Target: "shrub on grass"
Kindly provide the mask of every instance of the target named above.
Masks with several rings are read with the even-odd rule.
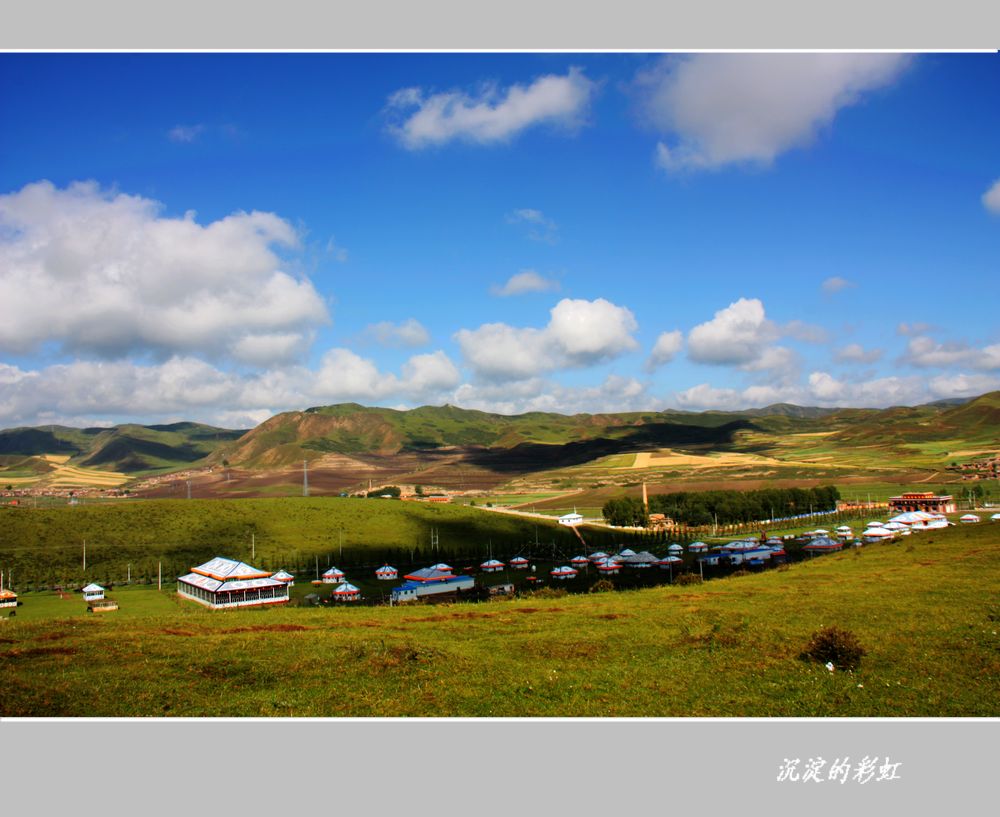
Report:
[[[566,596],[569,592],[564,588],[541,588],[537,590],[531,591],[530,595],[535,598],[560,598]]]
[[[800,657],[806,660],[815,660],[824,664],[831,663],[839,669],[853,670],[860,666],[861,659],[866,653],[855,634],[850,631],[834,626],[822,628],[813,634]]]
[[[674,578],[674,584],[685,586],[684,585],[700,584],[702,580],[700,576],[692,573],[683,573]]]
[[[607,579],[600,579],[589,588],[589,592],[592,593],[607,592],[614,591],[615,588],[614,583]]]

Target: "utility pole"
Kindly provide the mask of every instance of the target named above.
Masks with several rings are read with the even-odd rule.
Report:
[[[255,535],[252,531],[251,535],[252,541],[252,560],[255,560]]]
[[[84,574],[86,571],[86,541],[84,538],[83,543],[83,554],[82,567]]]
[[[308,497],[309,495],[308,477],[307,468],[307,460],[303,460],[303,497]]]
[[[162,590],[162,562],[158,562],[158,590]]]
[[[186,480],[186,489],[187,499],[191,500],[191,484],[190,480]]]

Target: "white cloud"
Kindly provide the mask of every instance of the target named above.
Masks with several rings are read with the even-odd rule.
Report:
[[[688,356],[695,362],[719,365],[751,365],[760,359],[767,345],[778,338],[780,333],[775,324],[766,318],[763,303],[758,299],[741,298],[729,306],[716,312],[714,318],[693,328],[688,335]]]
[[[543,328],[516,328],[503,323],[485,324],[474,330],[462,329],[455,335],[465,359],[478,375],[487,379],[523,379],[560,368],[585,366],[615,357],[638,346],[631,333],[637,330],[636,320],[629,310],[602,299],[592,301],[563,299],[550,312],[550,322]]]
[[[365,331],[365,335],[371,338],[381,345],[393,347],[407,347],[412,348],[427,345],[430,341],[430,336],[426,328],[413,317],[397,324],[387,321],[369,325]]]
[[[543,241],[549,243],[555,243],[557,239],[558,226],[555,221],[547,217],[539,210],[528,208],[523,208],[514,211],[506,217],[509,224],[526,224],[529,228],[528,237],[536,241]]]
[[[865,350],[863,346],[854,342],[838,350],[834,354],[834,361],[841,363],[857,363],[870,364],[876,362],[882,357],[883,351],[880,349],[875,349]]]
[[[191,143],[197,140],[204,131],[206,127],[202,124],[197,124],[193,125],[177,125],[170,129],[167,134],[168,139],[175,142],[182,143]]]
[[[985,208],[993,214],[1000,215],[1000,178],[980,197]]]
[[[676,355],[681,349],[683,345],[683,336],[680,330],[662,332],[657,338],[646,365],[647,371],[651,371],[673,360]]]
[[[501,384],[462,384],[448,401],[467,408],[508,415],[537,411],[556,412],[566,414],[641,411],[656,411],[660,402],[650,395],[646,385],[633,378],[610,375],[597,386],[571,387],[540,378],[536,378]]]
[[[821,286],[824,292],[828,294],[833,294],[841,291],[847,288],[856,287],[855,283],[839,276],[834,276],[824,280]]]
[[[516,84],[502,90],[492,83],[484,85],[474,96],[457,90],[427,95],[422,88],[411,87],[395,92],[388,100],[387,111],[398,120],[390,124],[390,131],[410,150],[443,144],[456,139],[479,144],[506,142],[529,127],[545,123],[572,129],[581,125],[597,86],[583,75],[579,68],[570,68],[566,75],[546,75],[537,78],[528,86]]]
[[[966,367],[978,370],[1000,370],[1000,344],[995,344],[981,348],[972,347],[963,342],[949,342],[941,343],[927,336],[917,336],[910,339],[901,361],[917,367]]]
[[[865,93],[891,84],[909,63],[908,56],[896,54],[700,54],[662,59],[655,68],[637,77],[645,116],[669,138],[657,145],[657,162],[668,171],[716,168],[732,163],[751,163],[768,166],[783,152],[810,144],[822,128],[830,124],[840,109],[858,102]]]
[[[0,351],[27,353],[51,341],[68,352],[113,357],[148,351],[164,357],[197,353],[212,357],[231,357],[256,364],[283,361],[307,345],[315,327],[329,321],[327,307],[310,282],[286,272],[274,247],[298,248],[298,235],[289,223],[270,212],[236,213],[202,227],[191,212],[179,219],[160,215],[160,205],[152,200],[102,190],[93,182],[75,183],[61,190],[44,180],[0,197]]]
[[[40,424],[58,421],[89,424],[91,419],[117,417],[128,421],[184,418],[244,427],[249,419],[265,418],[277,412],[319,404],[350,401],[382,402],[395,398],[417,402],[441,402],[460,382],[459,371],[443,351],[414,356],[402,364],[400,375],[379,370],[375,363],[344,348],[327,350],[316,370],[297,365],[247,373],[227,372],[193,357],[174,357],[160,364],[142,365],[127,361],[79,361],[28,372],[7,364],[0,364],[0,426]]]
[[[491,287],[491,293],[496,296],[506,297],[534,292],[545,292],[559,289],[559,282],[552,279],[548,279],[533,270],[524,270],[510,277],[503,286],[495,285]]]

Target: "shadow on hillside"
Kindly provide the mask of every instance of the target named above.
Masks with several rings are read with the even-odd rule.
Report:
[[[708,427],[668,423],[649,424],[633,428],[619,438],[600,438],[564,444],[523,443],[509,449],[469,449],[464,461],[480,468],[496,472],[511,473],[541,470],[584,464],[598,458],[623,453],[635,453],[652,449],[699,445],[709,445],[716,448],[732,444],[737,432],[757,428],[751,421],[739,420],[716,427]]]

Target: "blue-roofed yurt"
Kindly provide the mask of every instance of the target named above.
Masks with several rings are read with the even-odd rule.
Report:
[[[611,558],[607,558],[598,562],[596,566],[602,575],[616,575],[620,573],[621,565],[619,562]]]
[[[334,601],[343,602],[359,601],[361,595],[359,588],[347,582],[343,582],[333,590],[331,597]]]
[[[570,560],[573,566],[579,568],[586,566],[589,562],[589,558],[583,555],[579,555],[574,557]]]
[[[272,579],[282,582],[289,587],[294,586],[294,576],[286,571],[284,570],[280,570],[270,576]]]
[[[376,579],[384,581],[398,579],[398,570],[390,565],[384,565],[375,571]]]
[[[495,559],[491,559],[479,565],[482,571],[492,573],[501,571],[504,567],[504,563]]]
[[[553,579],[561,580],[572,579],[578,575],[578,571],[570,566],[561,566],[553,569],[550,573]]]
[[[516,556],[510,560],[510,567],[514,569],[526,569],[528,566],[529,560],[521,556]]]
[[[344,572],[335,567],[331,567],[323,573],[321,579],[323,583],[334,584],[338,584],[344,581],[345,576]]]

